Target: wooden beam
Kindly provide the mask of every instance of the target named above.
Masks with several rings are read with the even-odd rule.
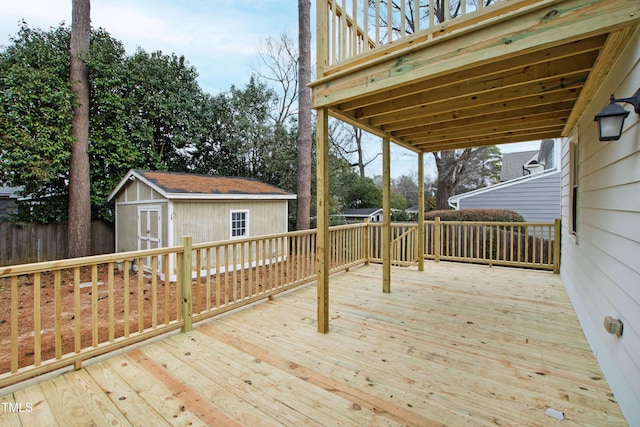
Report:
[[[498,71],[488,76],[473,77],[465,81],[453,81],[449,84],[438,88],[434,88],[396,100],[392,104],[395,112],[420,107],[426,107],[440,100],[446,100],[448,105],[454,98],[459,97],[467,104],[475,104],[480,94],[487,95],[493,93],[500,93],[517,88],[521,91],[529,87],[540,87],[547,88],[557,86],[566,81],[572,81],[577,77],[587,74],[598,57],[598,51],[594,50],[582,55],[572,56],[539,64],[527,66],[517,70]],[[372,117],[387,113],[389,102],[385,102],[360,108],[354,113],[357,119]]]
[[[423,92],[471,80],[485,80],[493,78],[495,73],[519,73],[528,67],[538,66],[549,62],[550,58],[558,60],[571,57],[575,57],[587,52],[597,52],[602,46],[606,39],[606,34],[590,38],[547,49],[543,49],[523,55],[514,56],[497,62],[464,68],[451,73],[410,85],[406,85],[388,90],[348,102],[342,103],[337,106],[341,111],[349,111],[390,101]]]
[[[382,126],[382,130],[394,134],[395,131],[420,126],[430,126],[440,123],[447,127],[459,125],[459,120],[467,120],[461,124],[481,123],[495,119],[496,113],[504,117],[520,117],[524,111],[541,112],[553,112],[558,108],[563,110],[571,108],[577,98],[577,92],[575,88],[566,88],[541,95],[537,94],[507,101],[497,101],[491,104],[475,105],[455,111],[437,112],[419,117],[401,121]]]
[[[567,101],[563,103],[539,106],[528,108],[521,110],[499,111],[489,114],[461,119],[457,119],[438,122],[430,122],[396,131],[392,133],[396,138],[408,138],[415,135],[435,133],[447,130],[450,132],[458,132],[467,130],[471,130],[489,125],[516,125],[525,121],[534,120],[538,121],[561,117],[566,117],[570,114],[573,101]]]
[[[399,110],[391,110],[383,114],[370,118],[369,122],[374,126],[382,126],[399,121],[407,120],[433,113],[446,112],[453,114],[459,110],[472,107],[479,108],[488,105],[498,105],[502,102],[524,98],[539,97],[557,91],[563,91],[568,88],[572,88],[577,91],[583,86],[588,76],[588,71],[580,71],[567,78],[559,78],[553,77],[516,86],[497,89],[481,93],[463,94],[453,98],[444,96],[436,98],[430,103]],[[494,111],[485,111],[489,113]]]
[[[494,136],[518,133],[518,131],[534,131],[537,129],[546,129],[557,128],[562,129],[566,120],[566,116],[558,115],[558,117],[523,121],[519,123],[509,124],[490,124],[474,129],[465,129],[461,130],[453,128],[452,129],[421,133],[407,136],[405,140],[411,143],[414,141],[427,142],[439,142],[444,140],[461,139],[470,139],[485,136]]]
[[[545,131],[538,133],[532,133],[508,135],[493,135],[493,136],[470,140],[447,141],[439,143],[420,143],[415,146],[423,152],[431,152],[444,151],[472,147],[476,147],[514,143],[518,142],[557,138],[561,137],[560,130],[553,131]]]
[[[329,280],[330,262],[329,255],[330,251],[329,236],[329,188],[328,157],[329,146],[328,133],[328,109],[318,109],[317,114],[317,197],[317,229],[316,252],[317,278],[317,331],[326,334],[329,330]]]
[[[382,139],[383,165],[383,174],[382,178],[383,184],[383,215],[382,238],[383,275],[383,292],[388,293],[391,291],[390,287],[391,281],[391,253],[390,249],[391,239],[391,225],[390,192],[390,138],[387,136]]]

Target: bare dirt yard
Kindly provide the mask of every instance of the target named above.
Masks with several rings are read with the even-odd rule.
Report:
[[[59,286],[55,287],[56,279],[54,273],[48,272],[40,274],[39,295],[39,304],[33,275],[18,276],[17,322],[18,328],[18,367],[24,367],[36,363],[37,351],[34,329],[39,315],[40,333],[40,360],[44,361],[60,355],[75,352],[77,335],[80,340],[80,348],[86,348],[95,344],[96,334],[98,344],[125,336],[125,321],[127,317],[129,334],[152,326],[155,304],[156,324],[161,325],[177,319],[177,287],[175,282],[166,283],[156,276],[155,285],[150,274],[130,273],[127,288],[124,273],[115,269],[113,276],[113,292],[109,292],[108,268],[106,264],[98,267],[97,277],[93,281],[91,267],[81,268],[79,291],[76,296],[73,270],[64,270],[59,273]],[[211,275],[209,298],[206,291],[206,278],[200,279],[199,286],[195,281],[192,288],[194,312],[199,312],[207,307],[234,301],[234,295],[238,298],[263,290],[263,282],[267,287],[274,269],[279,267],[275,264],[261,269],[253,268],[239,272],[220,275],[221,290],[219,300],[216,296],[216,277]],[[0,281],[0,375],[10,371],[11,359],[11,280],[3,277]],[[60,326],[60,339],[56,349],[56,320]],[[113,317],[113,333],[111,338],[109,324]],[[281,264],[281,274],[286,277],[286,268]],[[93,311],[97,312],[96,321],[92,316]]]

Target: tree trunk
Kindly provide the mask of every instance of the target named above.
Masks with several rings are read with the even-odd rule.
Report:
[[[449,198],[454,195],[454,188],[452,184],[449,179],[440,179],[440,176],[437,183],[436,198],[436,210],[447,210],[452,208],[448,203]]]
[[[298,231],[310,228],[311,179],[311,149],[312,145],[311,118],[311,92],[308,86],[311,76],[310,12],[311,0],[298,0],[299,26],[299,53],[300,57],[298,77],[299,91],[297,150],[298,167],[297,184],[297,206],[296,227]]]
[[[88,70],[82,57],[89,51],[90,25],[90,0],[72,0],[72,24],[70,48],[71,56],[70,78],[75,99],[72,121],[72,133],[74,140],[71,149],[69,184],[68,239],[68,254],[70,258],[89,255],[90,247],[91,217],[89,165],[88,148],[89,126],[89,93]]]

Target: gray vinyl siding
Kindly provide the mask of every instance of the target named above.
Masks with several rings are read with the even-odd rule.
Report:
[[[597,128],[592,119],[606,104],[610,94],[614,92],[617,98],[632,96],[638,88],[640,80],[640,37],[637,31],[632,41],[620,57],[596,94],[574,130],[578,160],[578,187],[577,232],[575,236],[570,232],[571,213],[569,140],[563,143],[562,154],[563,171],[562,188],[562,211],[563,229],[561,273],[565,286],[578,315],[582,327],[618,402],[630,425],[640,425],[640,197],[640,131],[639,116],[632,111],[625,123],[623,136],[619,141],[601,142],[597,140]],[[623,337],[613,336],[606,332],[603,326],[605,315],[620,319],[624,325]],[[629,105],[620,104],[630,110]]]
[[[481,208],[513,210],[519,213],[529,222],[551,222],[560,217],[561,195],[561,174],[557,172],[533,177],[510,185],[493,189],[494,190],[459,198],[459,209],[468,209]]]

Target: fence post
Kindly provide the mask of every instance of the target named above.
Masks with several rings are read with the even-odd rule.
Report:
[[[440,259],[441,237],[440,217],[435,217],[434,228],[434,261],[439,263]]]
[[[192,330],[192,271],[192,238],[189,236],[183,236],[181,239],[181,243],[183,247],[182,260],[180,264],[180,273],[181,307],[182,318],[183,320],[182,332],[188,332]]]
[[[554,219],[554,249],[553,260],[554,270],[553,270],[555,274],[559,274],[560,270],[560,261],[561,239],[561,219]]]
[[[370,239],[370,230],[371,230],[369,218],[365,218],[364,221],[365,226],[364,229],[364,249],[365,265],[369,265],[369,261],[371,252],[370,244],[371,246]]]

